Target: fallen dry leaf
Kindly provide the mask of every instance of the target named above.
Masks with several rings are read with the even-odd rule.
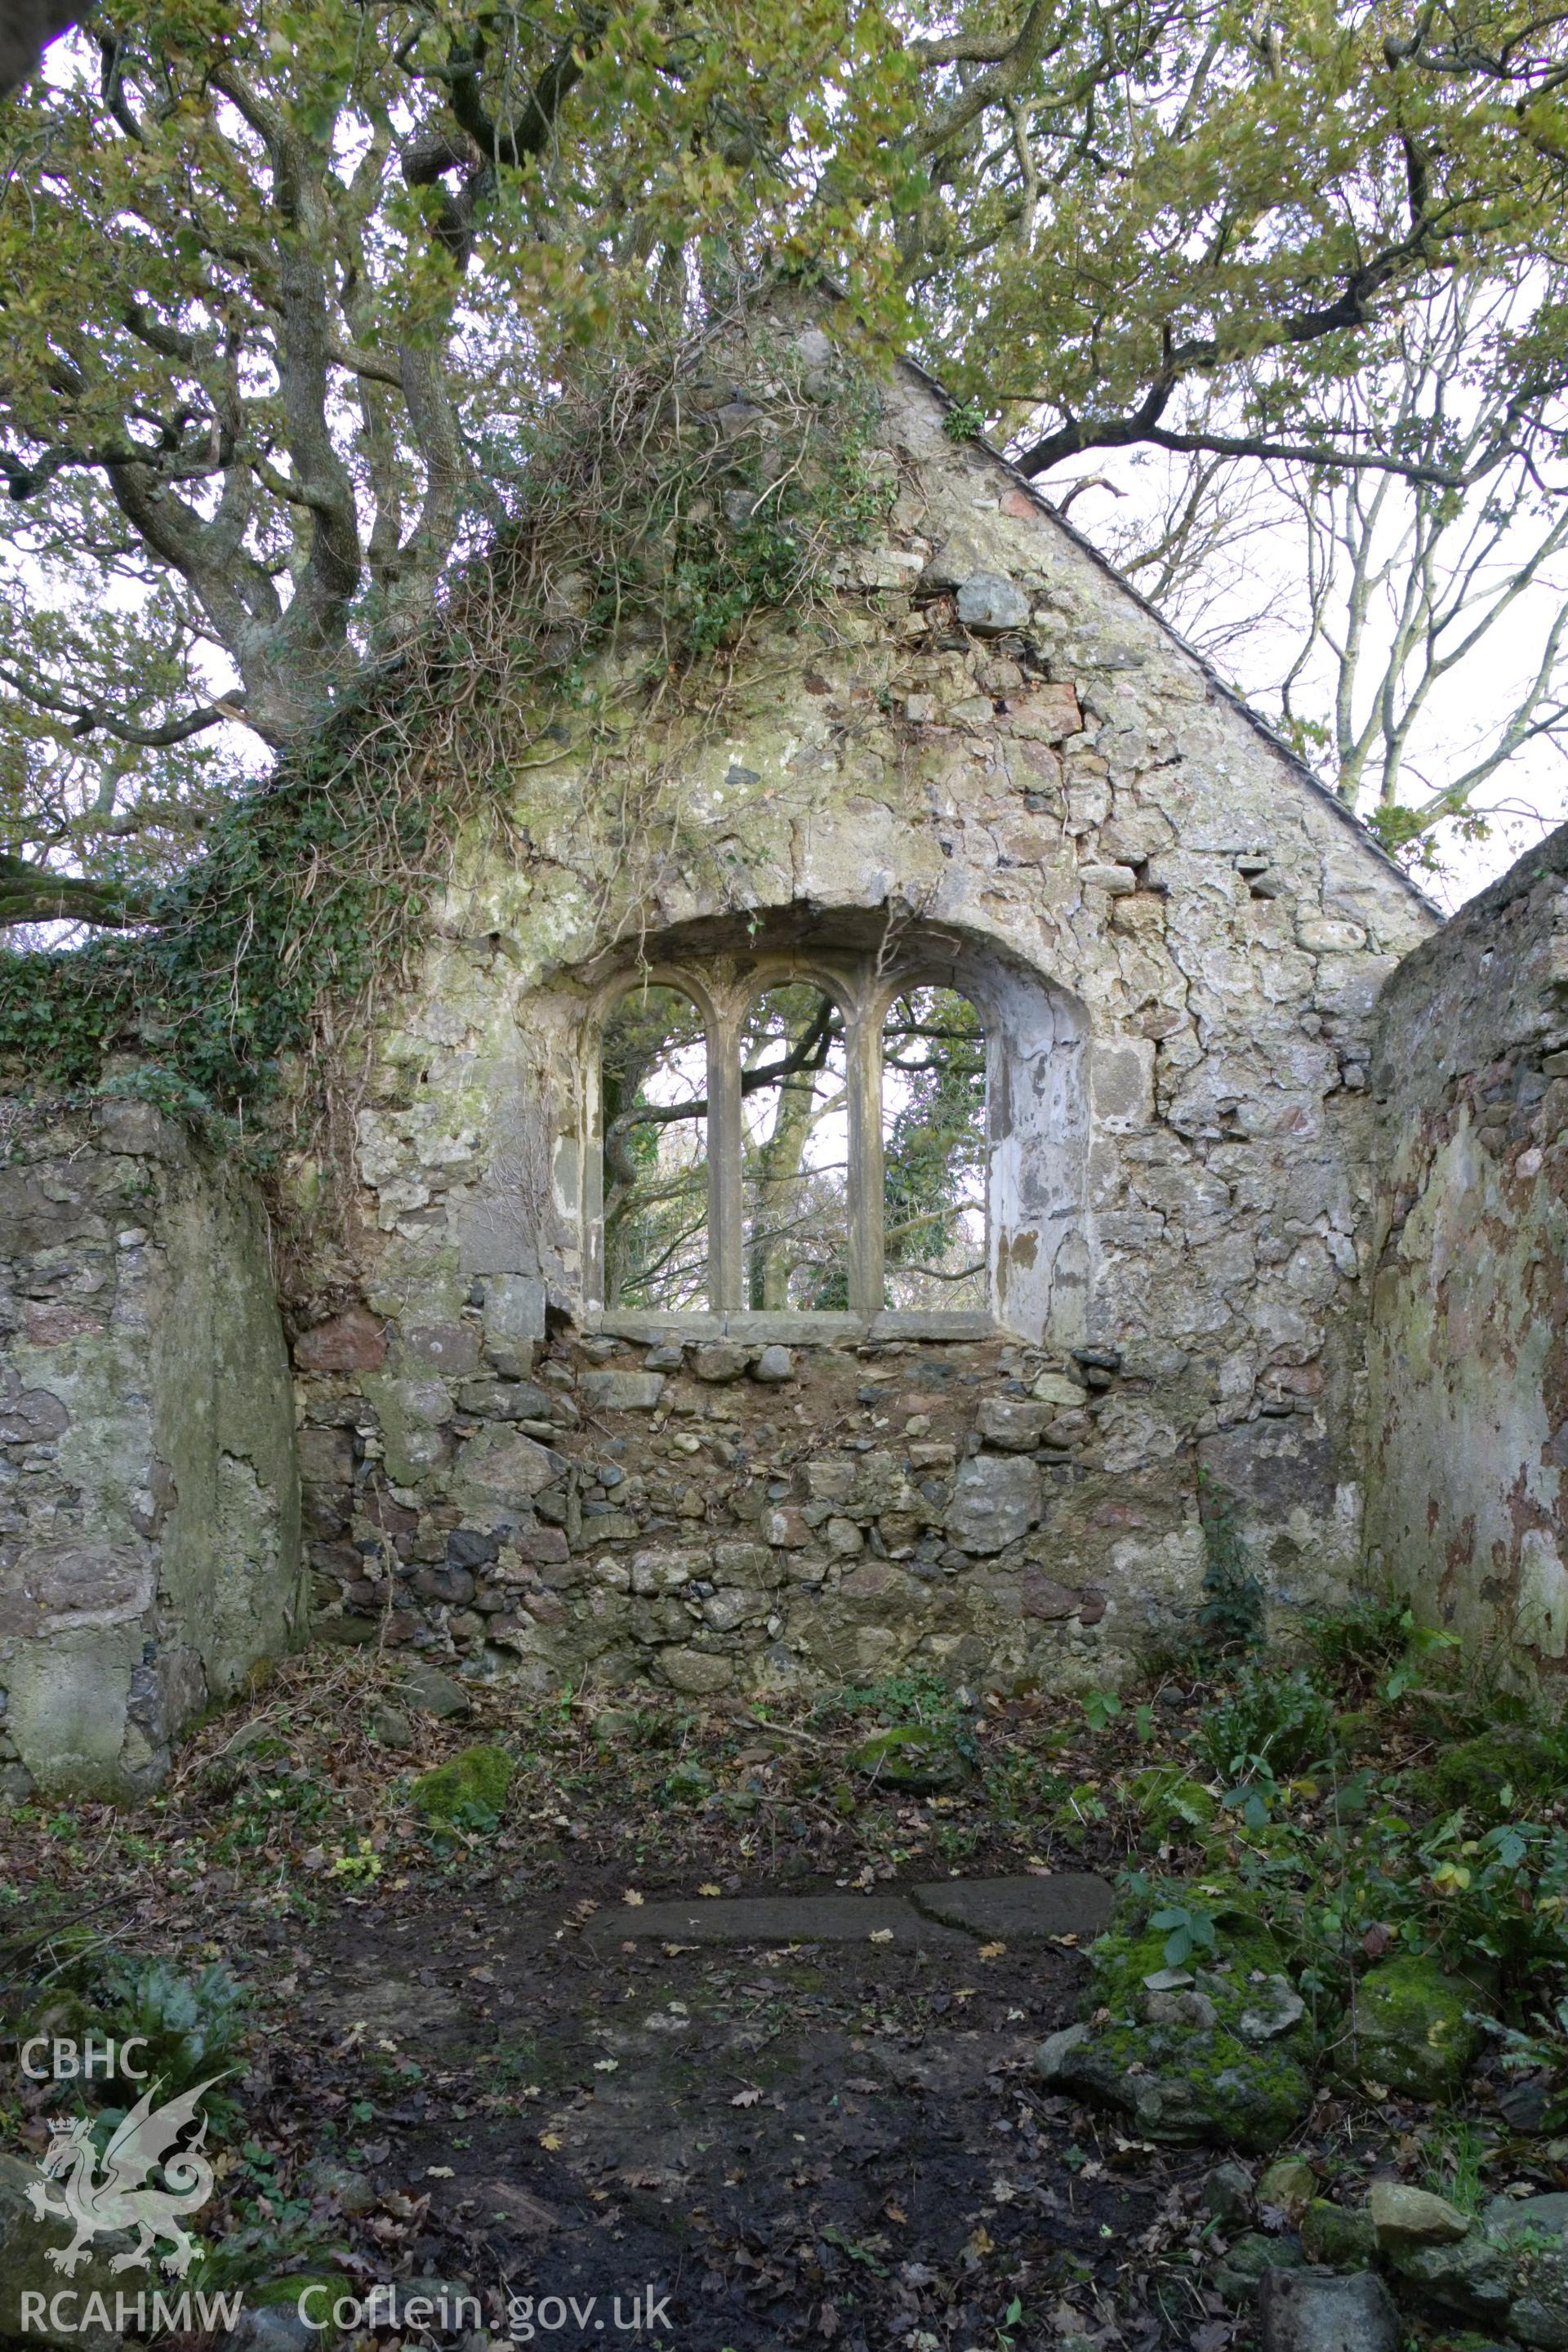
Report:
[[[646,1899],[641,1893],[634,1889],[627,1889],[623,1892],[622,1902],[629,1906],[641,1906]]]
[[[983,1960],[990,1961],[1005,1955],[1006,1950],[1005,1943],[994,1941],[978,1947],[977,1957]]]
[[[747,2087],[732,2096],[730,2103],[732,2107],[748,2108],[759,2104],[762,2095],[759,2089]]]
[[[868,1941],[879,1945],[889,1943],[893,1940],[893,1931],[889,1928],[884,1928],[869,1932]]]

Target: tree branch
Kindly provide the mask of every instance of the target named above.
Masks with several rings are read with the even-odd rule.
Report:
[[[989,107],[1003,103],[1017,92],[1039,63],[1058,18],[1047,0],[1034,0],[1015,39],[990,61],[990,68],[971,81],[914,141],[916,152],[926,156],[937,155]],[[946,62],[932,58],[925,62]]]
[[[328,334],[324,342],[328,361],[362,378],[401,389],[403,378],[397,362]]]
[[[1494,449],[1477,466],[1458,469],[1384,451],[1352,451],[1329,445],[1276,442],[1262,435],[1173,432],[1144,421],[1148,404],[1133,416],[1094,425],[1074,424],[1049,436],[1016,460],[1019,470],[1032,477],[1069,457],[1092,447],[1120,447],[1145,442],[1175,453],[1200,453],[1292,462],[1331,470],[1380,472],[1432,488],[1463,491],[1519,451],[1509,444]]]
[[[587,59],[597,50],[607,21],[607,11],[595,6],[582,11],[571,33],[560,43],[515,115],[505,125],[494,122],[484,109],[480,78],[484,52],[481,40],[468,53],[449,59],[447,73],[452,115],[488,163],[517,169],[546,149],[563,102],[582,78]]]
[[[118,884],[58,875],[41,865],[0,849],[0,928],[65,919],[120,929],[146,920],[149,901]]]
[[[37,681],[0,664],[0,680],[26,701],[72,721],[72,734],[82,739],[100,731],[125,743],[146,749],[169,748],[227,721],[247,723],[242,697],[232,701],[216,701],[152,728],[119,717],[100,705],[72,701]]]

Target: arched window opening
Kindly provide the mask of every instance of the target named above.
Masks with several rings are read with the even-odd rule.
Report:
[[[884,1306],[901,1312],[984,1309],[988,1301],[986,1032],[971,1001],[948,987],[917,986],[900,992],[884,1015],[881,1037]]]
[[[848,1079],[844,1014],[831,996],[811,982],[795,982],[769,990],[750,1007],[741,1029],[742,1213],[746,1307],[753,1312],[848,1311],[849,1219]]]
[[[999,1328],[1078,1346],[1087,1331],[1085,1015],[1075,1001],[1023,963],[955,935],[881,937],[800,941],[748,934],[666,934],[636,990],[608,975],[586,1051],[599,1044],[604,1069],[582,1127],[591,1147],[578,1179],[584,1212],[584,1307],[606,1329],[642,1339],[671,1331],[762,1341],[984,1338]]]
[[[677,1313],[706,1310],[710,1303],[707,1041],[701,1014],[692,999],[668,986],[648,985],[620,998],[605,1023],[601,1045],[604,1297],[606,1307]]]

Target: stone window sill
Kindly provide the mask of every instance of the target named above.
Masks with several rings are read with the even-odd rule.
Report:
[[[609,1336],[652,1342],[669,1335],[683,1339],[727,1339],[802,1345],[862,1340],[926,1339],[952,1341],[985,1339],[1000,1335],[1001,1328],[990,1314],[981,1310],[928,1311],[885,1310],[868,1318],[850,1313],[739,1311],[677,1314],[618,1309],[589,1312],[584,1328]]]

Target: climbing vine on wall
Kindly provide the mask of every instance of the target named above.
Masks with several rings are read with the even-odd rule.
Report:
[[[809,605],[826,593],[835,556],[875,528],[892,486],[868,458],[878,404],[869,377],[842,352],[810,366],[769,320],[752,318],[684,349],[601,366],[563,394],[529,453],[508,520],[455,587],[438,623],[282,759],[271,778],[225,813],[199,861],[160,896],[146,930],[62,951],[0,954],[0,1080],[12,1093],[107,1089],[137,1095],[264,1161],[279,1148],[289,1069],[394,987],[422,939],[459,838],[477,822],[505,827],[522,772],[579,751],[592,791],[608,693],[669,713],[700,708],[717,723],[727,660],[758,613]],[[618,851],[634,866],[657,781],[641,798],[617,786]]]

